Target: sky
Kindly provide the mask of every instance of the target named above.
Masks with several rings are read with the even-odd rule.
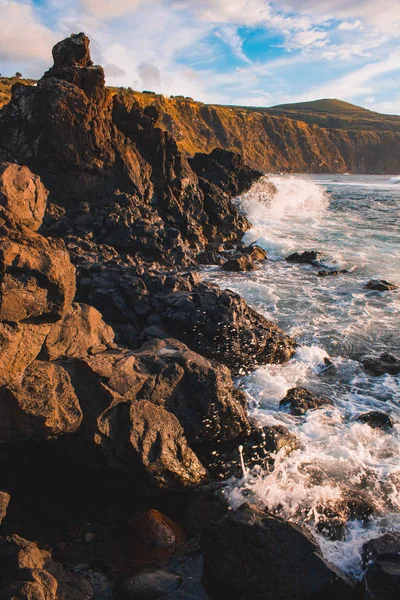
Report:
[[[107,85],[131,87],[136,90],[149,90],[166,95],[184,95],[208,103],[264,106],[323,98],[338,98],[383,113],[400,114],[400,0],[156,0],[0,0],[0,74],[9,76],[19,71],[26,77],[38,78],[52,63],[51,48],[55,43],[73,33],[83,31],[91,38],[91,51],[94,62],[105,67]]]

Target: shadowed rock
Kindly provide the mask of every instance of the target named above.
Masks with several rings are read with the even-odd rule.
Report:
[[[228,271],[234,271],[238,272],[243,271],[250,271],[256,269],[253,263],[249,257],[245,255],[240,255],[242,256],[234,257],[228,260],[222,265],[222,269]]]
[[[385,280],[371,280],[366,284],[364,285],[365,289],[384,292],[385,291],[391,291],[399,288],[395,285]]]
[[[389,353],[384,353],[377,357],[373,357],[365,359],[362,364],[367,372],[375,376],[380,376],[387,373],[387,374],[396,375],[400,373],[400,359]]]
[[[320,266],[321,258],[322,260],[323,255],[319,252],[313,250],[311,251],[305,251],[301,253],[295,252],[286,257],[286,262],[305,264],[309,264],[317,266]]]
[[[237,511],[228,515],[205,531],[202,537],[202,545],[204,557],[204,572],[203,576],[207,589],[216,594],[235,599],[263,600],[270,597],[282,600],[313,600],[320,597],[326,600],[335,600],[339,597],[348,600],[352,600],[356,597],[354,585],[343,573],[324,560],[316,542],[306,530],[296,525],[273,517],[253,506],[243,504]]]
[[[357,421],[368,424],[371,427],[375,429],[387,430],[393,428],[393,421],[389,415],[383,412],[379,411],[371,411],[357,417]]]
[[[398,597],[398,593],[400,582],[400,534],[393,532],[371,540],[365,544],[362,549],[363,566],[366,570],[365,579],[368,588],[373,595],[374,600],[396,600]]]

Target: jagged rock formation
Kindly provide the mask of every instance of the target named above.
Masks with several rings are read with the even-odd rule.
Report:
[[[128,95],[143,108],[150,107],[160,114],[158,125],[174,136],[180,149],[188,156],[203,152],[210,152],[215,148],[221,148],[240,153],[248,164],[264,172],[327,173],[398,173],[400,169],[400,118],[359,110],[368,117],[361,120],[353,111],[339,118],[321,115],[313,119],[303,109],[293,112],[277,107],[271,109],[235,106],[206,105],[188,98],[167,98],[160,95],[124,91],[114,88],[113,93]]]
[[[149,498],[170,494],[176,502],[185,504],[195,492],[192,489],[208,481],[218,447],[236,449],[240,442],[245,444],[249,460],[263,437],[263,459],[273,460],[272,453],[286,444],[292,450],[297,444],[287,431],[268,431],[275,442],[268,451],[264,436],[257,432],[247,418],[245,395],[235,387],[230,369],[251,368],[264,363],[287,361],[295,351],[295,341],[250,307],[235,293],[204,283],[195,271],[198,253],[233,246],[250,224],[237,211],[231,197],[249,188],[259,173],[247,167],[239,156],[221,150],[186,161],[172,137],[155,126],[155,112],[120,102],[105,89],[102,67],[93,66],[84,34],[73,35],[55,46],[54,65],[32,89],[17,85],[13,89],[13,99],[0,115],[0,514],[7,534],[0,539],[0,557],[8,569],[0,585],[0,598],[76,599],[98,597],[86,579],[50,560],[49,556],[24,537],[39,540],[70,565],[100,564],[114,573],[131,574],[132,566],[119,545],[120,528],[134,505],[142,510]],[[93,538],[89,531],[82,551],[80,530],[95,520],[91,512],[100,505]],[[260,250],[240,246],[244,256],[260,256]]]

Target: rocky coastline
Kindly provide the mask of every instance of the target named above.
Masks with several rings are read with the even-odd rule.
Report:
[[[33,88],[15,83],[11,100],[0,113],[0,600],[23,599],[31,600],[226,599],[359,599],[396,597],[399,539],[378,539],[366,549],[366,578],[357,584],[325,560],[316,542],[306,530],[247,503],[233,512],[220,492],[219,481],[254,465],[273,465],[274,453],[283,448],[289,452],[297,447],[297,439],[282,426],[258,428],[248,418],[245,394],[235,386],[234,377],[259,365],[288,361],[295,352],[296,342],[246,303],[238,294],[201,280],[199,264],[220,264],[227,270],[248,270],[267,257],[263,249],[240,242],[250,224],[231,201],[249,188],[262,174],[246,165],[240,155],[220,149],[186,159],[171,135],[158,127],[155,107],[142,108],[124,95],[113,95],[105,88],[103,69],[91,62],[88,37],[74,34],[53,47],[54,64]],[[331,401],[296,387],[282,402],[297,414]],[[351,499],[341,513],[368,510],[362,502]],[[331,532],[336,515],[327,515]]]

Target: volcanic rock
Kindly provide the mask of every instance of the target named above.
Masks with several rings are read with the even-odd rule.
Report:
[[[68,374],[62,367],[51,363],[36,360],[27,367],[20,383],[13,383],[6,387],[0,388],[0,443],[7,443],[22,440],[44,440],[75,431],[80,425],[82,418],[82,413]]]
[[[247,255],[250,259],[251,260],[259,261],[266,260],[267,258],[267,253],[262,247],[255,244],[252,244],[248,246],[243,246],[240,250],[243,254]]]
[[[1,583],[0,598],[6,600],[13,598],[32,600],[57,600],[57,581],[46,569],[46,565],[50,559],[49,553],[41,550],[32,542],[26,540],[15,534],[8,537],[0,537],[0,579]]]
[[[7,492],[1,491],[0,492],[0,526],[2,522],[6,515],[8,506],[10,501],[10,496]]]
[[[313,410],[318,409],[324,406],[334,406],[333,402],[328,398],[321,396],[317,396],[305,388],[297,387],[289,390],[284,398],[280,402],[280,407],[289,407],[290,413],[296,416],[304,415],[309,410]]]
[[[319,266],[322,258],[322,254],[316,251],[312,250],[313,251],[305,251],[301,253],[295,252],[286,257],[286,261],[294,263],[307,264],[315,265]]]
[[[73,303],[70,310],[64,317],[64,318],[53,325],[46,339],[43,350],[47,358],[54,361],[60,358],[73,357],[77,358],[82,357],[88,354],[96,354],[105,350],[114,343],[114,332],[102,319],[102,315],[94,308],[85,304]]]
[[[23,226],[18,225],[11,215],[0,206],[0,283],[1,287],[0,304],[0,320],[15,323],[29,319],[37,323],[55,321],[62,317],[69,309],[75,293],[75,269],[71,263],[62,241],[54,240],[49,240]]]
[[[226,261],[222,266],[223,270],[230,271],[250,271],[255,269],[254,265],[251,260],[247,255],[243,254],[243,255],[233,257]]]
[[[379,411],[371,411],[367,413],[362,414],[357,417],[357,421],[368,424],[371,427],[375,429],[387,430],[393,428],[393,421],[390,416],[386,413]]]
[[[362,364],[367,372],[375,376],[380,376],[387,373],[392,375],[396,375],[400,373],[400,359],[396,358],[396,357],[389,353],[384,353],[377,357],[373,357],[365,359]]]
[[[5,323],[0,323],[0,386],[8,384],[19,380],[28,365],[37,358],[47,335],[51,327],[51,324]]]
[[[152,481],[160,487],[183,487],[199,483],[205,478],[206,472],[194,453],[189,447],[183,433],[183,429],[176,417],[164,409],[146,400],[122,401],[115,403],[98,418],[98,432],[94,440],[101,446],[110,465],[124,471],[135,472],[140,468],[145,471]]]
[[[302,600],[318,598],[333,600],[339,597],[346,599],[355,599],[355,590],[353,584],[344,574],[323,559],[319,548],[315,541],[306,530],[296,525],[273,517],[251,505],[242,505],[239,509],[205,531],[202,537],[202,545],[204,557],[204,581],[207,589],[213,593],[234,599],[264,600],[267,596],[281,600]]]
[[[385,280],[370,280],[364,287],[369,290],[381,291],[381,292],[394,290],[399,288],[395,285]]]
[[[0,164],[0,204],[10,212],[16,220],[23,225],[36,231],[41,225],[44,215],[46,207],[48,193],[38,176],[33,174],[27,167],[11,163]]]
[[[113,597],[117,600],[158,600],[165,597],[171,596],[178,591],[182,584],[182,576],[159,569],[152,570],[147,570],[137,575],[125,579],[114,592]]]
[[[398,593],[400,582],[400,535],[397,533],[388,533],[378,538],[372,539],[364,545],[362,551],[363,561],[363,565],[367,570],[365,576],[366,585],[375,600],[394,600],[398,597]]]

